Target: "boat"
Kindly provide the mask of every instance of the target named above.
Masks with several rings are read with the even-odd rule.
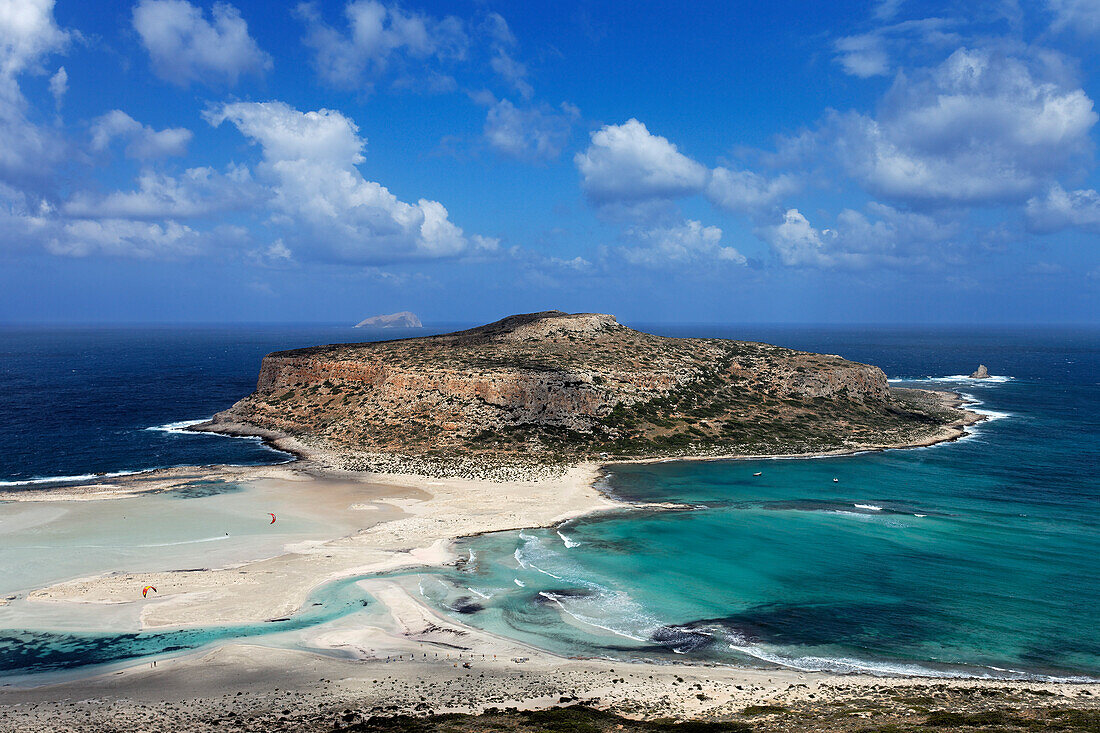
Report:
[[[756,477],[763,475],[762,474],[762,472],[757,472],[752,475]]]

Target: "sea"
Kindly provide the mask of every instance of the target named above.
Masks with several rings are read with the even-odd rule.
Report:
[[[456,620],[566,655],[904,675],[1085,681],[1100,675],[1100,328],[679,325],[628,324],[663,335],[737,338],[832,354],[880,366],[895,384],[956,390],[988,418],[959,440],[930,447],[827,458],[613,464],[604,469],[600,487],[625,502],[664,502],[668,508],[625,510],[574,520],[557,527],[490,534],[460,541],[457,565],[398,574],[399,580]],[[169,466],[279,463],[291,458],[257,441],[191,433],[180,428],[227,407],[253,389],[262,355],[278,349],[406,335],[392,332],[369,334],[336,325],[94,328],[6,327],[0,330],[0,488],[41,490],[77,477],[89,480]],[[49,613],[36,625],[0,610],[0,678],[89,669],[182,652],[240,637],[293,646],[301,629],[371,613],[370,597],[350,579],[318,588],[302,614],[274,624],[148,632],[70,627]],[[18,506],[0,503],[0,552],[50,553],[49,517],[11,521]],[[238,501],[223,487],[198,492],[186,511],[211,513]],[[0,596],[25,592],[35,580],[0,563]],[[969,379],[980,362],[989,366],[990,380]],[[443,324],[422,333],[449,331],[457,324]],[[177,526],[189,532],[186,512]]]

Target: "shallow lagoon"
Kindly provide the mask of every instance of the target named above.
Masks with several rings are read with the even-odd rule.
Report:
[[[470,623],[564,653],[760,664],[776,663],[801,669],[979,676],[1100,677],[1100,490],[1094,472],[1100,453],[1078,411],[1095,408],[1096,386],[1058,386],[1021,379],[980,383],[957,379],[920,384],[970,390],[994,418],[961,441],[929,448],[825,459],[662,463],[612,466],[606,477],[607,490],[626,499],[681,503],[684,511],[642,511],[575,521],[555,529],[505,533],[463,541],[468,563],[422,576],[420,587],[431,602]]]
[[[893,376],[951,375],[982,360],[1013,380],[920,382],[970,391],[1002,418],[982,425],[970,439],[926,449],[817,460],[668,464],[614,467],[607,479],[609,490],[629,499],[682,501],[690,511],[634,513],[572,522],[561,528],[484,536],[461,543],[469,563],[407,577],[412,587],[454,618],[565,653],[764,664],[770,661],[806,668],[1011,676],[1100,676],[1100,581],[1095,561],[1100,548],[1100,336],[1095,332],[958,332],[783,330],[768,332],[722,329],[706,335],[752,338],[879,363]],[[206,567],[274,554],[288,543],[332,531],[332,512],[283,510],[257,487],[197,484],[177,494],[74,505],[10,504],[0,505],[0,552],[15,559],[0,570],[0,595],[106,569]],[[66,669],[185,650],[242,637],[298,646],[302,631],[326,623],[361,623],[366,595],[351,580],[319,588],[301,617],[271,624],[133,635],[139,603],[97,609],[99,627],[127,633],[70,635],[77,625],[58,604],[35,604],[32,617],[20,601],[0,609],[0,667],[9,672]],[[141,435],[236,449],[248,442],[138,429]],[[124,463],[38,466],[34,475],[126,468]],[[267,523],[267,510],[279,513],[278,534]],[[669,335],[701,335],[695,326]],[[179,382],[193,392],[199,381]],[[156,424],[151,415],[134,424]]]

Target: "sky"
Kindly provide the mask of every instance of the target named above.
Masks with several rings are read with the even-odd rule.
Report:
[[[540,309],[609,312],[634,322],[906,324],[1100,324],[1100,173],[1096,158],[1100,77],[1100,0],[753,2],[411,1],[0,0],[0,323],[243,322],[356,322],[369,315],[411,309],[426,322],[477,322]]]

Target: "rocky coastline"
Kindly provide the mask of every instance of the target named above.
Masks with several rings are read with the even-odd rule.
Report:
[[[563,467],[586,461],[696,459],[837,454],[926,445],[956,438],[981,417],[964,409],[958,395],[891,387],[878,367],[763,344],[715,339],[674,339],[633,331],[606,314],[569,314],[554,311],[510,317],[475,329],[438,336],[372,343],[332,345],[271,354],[263,359],[255,392],[193,430],[262,437],[276,447],[315,460],[328,469],[504,480],[560,473]]]

